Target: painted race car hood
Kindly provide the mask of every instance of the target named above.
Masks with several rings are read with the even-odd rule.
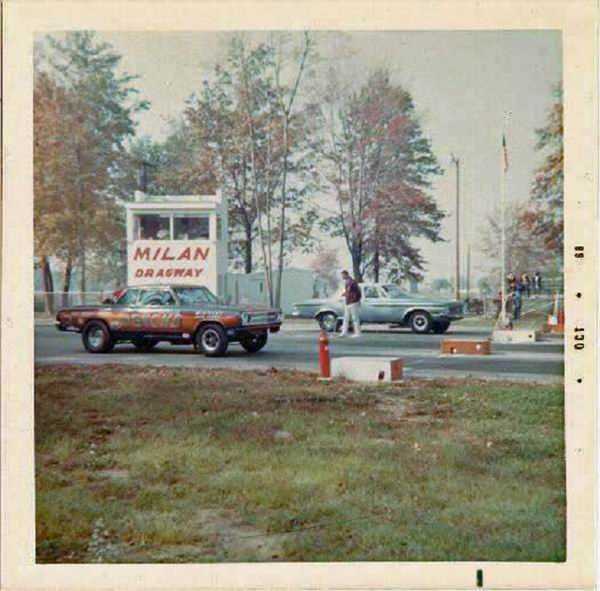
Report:
[[[234,305],[222,304],[188,304],[177,306],[165,306],[174,310],[187,310],[213,312],[220,312],[226,314],[239,314],[244,313],[251,314],[279,314],[280,310],[275,308],[271,308],[267,306],[255,304],[238,304]],[[57,313],[63,312],[67,313],[76,311],[80,312],[85,311],[92,311],[100,309],[109,309],[118,307],[118,304],[110,304],[106,304],[73,306],[59,309]]]
[[[223,304],[198,304],[196,305],[183,305],[178,308],[185,309],[189,309],[213,312],[220,312],[234,314],[248,313],[249,314],[266,314],[268,313],[279,314],[280,310],[275,308],[271,308],[267,306],[255,304],[237,304],[233,305]]]

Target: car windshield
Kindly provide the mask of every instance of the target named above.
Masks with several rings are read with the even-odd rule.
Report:
[[[139,295],[139,289],[135,289],[129,288],[121,295],[117,297],[116,302],[120,305],[131,305],[135,304]]]
[[[182,304],[195,304],[202,303],[215,304],[219,302],[218,298],[206,287],[176,287],[172,289],[175,292]]]
[[[393,285],[386,285],[382,286],[383,290],[386,292],[389,297],[396,298],[401,298],[408,297],[406,296],[408,295],[395,285],[391,284]]]

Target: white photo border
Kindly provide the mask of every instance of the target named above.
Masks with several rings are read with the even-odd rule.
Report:
[[[3,69],[2,354],[2,474],[1,571],[3,589],[250,589],[302,588],[353,589],[460,589],[476,587],[476,569],[483,569],[485,589],[587,588],[595,584],[596,412],[597,270],[596,266],[598,129],[596,3],[591,0],[419,1],[292,1],[106,2],[14,2],[3,5]],[[93,29],[101,31],[154,31],[304,29],[329,30],[561,30],[563,50],[565,181],[565,411],[567,499],[567,560],[562,563],[483,562],[425,562],[100,565],[35,565],[35,532],[33,406],[33,196],[32,130],[33,42],[35,34],[69,29]],[[574,350],[573,327],[585,328],[585,349]],[[574,246],[584,246],[585,257],[574,258]]]

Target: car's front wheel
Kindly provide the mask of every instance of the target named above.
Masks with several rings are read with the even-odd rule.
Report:
[[[84,327],[82,334],[82,339],[85,349],[91,353],[106,353],[111,351],[114,346],[114,341],[109,329],[104,322],[91,320]]]
[[[240,343],[245,350],[249,353],[255,353],[261,350],[267,343],[268,339],[268,335],[265,331],[265,333],[250,336],[241,340],[240,339]]]
[[[411,315],[410,320],[410,326],[412,331],[419,334],[425,334],[429,332],[432,328],[433,323],[430,314],[424,311],[416,311]]]
[[[339,321],[337,315],[332,312],[327,312],[322,314],[318,318],[319,326],[327,332],[334,332],[338,329]]]
[[[200,328],[196,334],[195,343],[197,348],[208,357],[215,357],[224,355],[228,347],[228,340],[225,331],[220,325],[215,324],[211,324]]]

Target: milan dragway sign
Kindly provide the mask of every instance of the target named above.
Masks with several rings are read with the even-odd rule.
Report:
[[[194,244],[189,242],[179,243],[168,242],[161,244],[154,241],[137,241],[129,248],[128,265],[128,284],[133,285],[152,284],[164,282],[172,284],[177,283],[201,283],[213,263],[214,254],[210,246]]]

